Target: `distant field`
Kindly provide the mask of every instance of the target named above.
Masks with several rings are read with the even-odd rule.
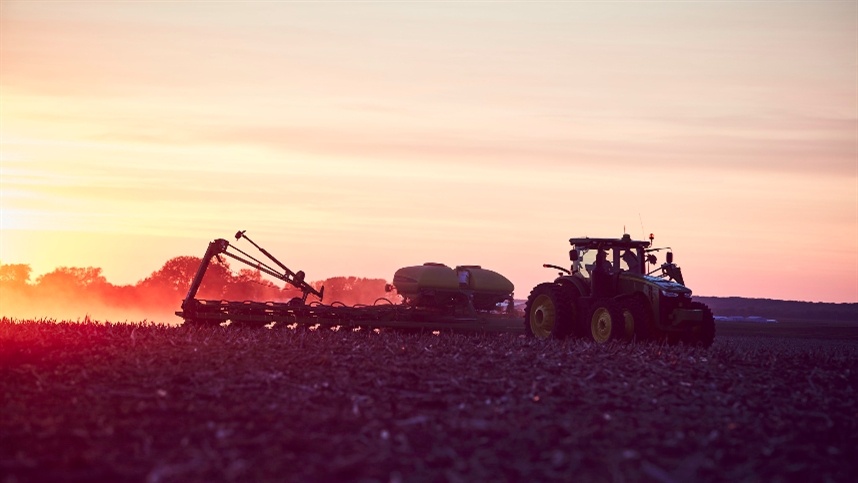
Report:
[[[717,322],[717,334],[723,336],[747,336],[798,339],[816,339],[858,341],[858,321],[838,321],[791,319],[781,319],[776,323],[730,322]]]
[[[160,325],[20,322],[0,320],[0,476],[3,482],[22,481],[479,481],[853,481],[858,451],[858,347],[855,324],[782,320],[779,324],[720,323],[714,347],[702,349],[647,344],[598,346],[582,341],[535,341],[514,333],[481,335],[315,330],[166,327]]]

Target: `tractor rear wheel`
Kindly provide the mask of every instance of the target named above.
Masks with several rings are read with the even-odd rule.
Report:
[[[639,296],[634,296],[629,298],[623,299],[621,305],[624,324],[623,338],[628,341],[635,339],[639,341],[648,339],[650,334],[651,314],[648,303],[646,300]]]
[[[612,341],[622,340],[625,332],[625,321],[621,307],[615,300],[609,299],[605,299],[595,303],[590,313],[590,335],[595,342],[602,344]]]
[[[524,325],[526,334],[540,339],[554,338],[561,339],[568,337],[572,332],[577,312],[575,305],[575,295],[572,288],[553,283],[543,283],[536,286],[532,291],[526,302]]]

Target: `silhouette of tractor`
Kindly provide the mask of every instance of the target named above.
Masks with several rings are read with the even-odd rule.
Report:
[[[680,268],[673,263],[673,255],[669,247],[652,248],[652,234],[649,241],[636,241],[627,234],[620,238],[571,238],[570,259],[572,263],[571,269],[548,264],[543,267],[560,270],[560,275],[552,282],[542,283],[533,288],[526,302],[524,325],[527,334],[541,339],[552,338],[562,339],[571,336],[586,338],[599,343],[634,340],[665,340],[669,342],[707,347],[711,345],[715,336],[714,316],[705,304],[691,300],[692,291],[685,286]],[[666,250],[666,261],[658,266],[656,252]]]

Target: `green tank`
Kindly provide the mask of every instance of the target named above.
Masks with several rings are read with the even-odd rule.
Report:
[[[434,306],[467,305],[469,299],[477,310],[493,310],[497,304],[510,298],[515,286],[505,277],[494,271],[485,269],[478,265],[461,265],[454,269],[440,263],[426,263],[420,266],[409,266],[397,270],[394,275],[393,284],[399,294],[405,298],[407,303],[422,306]]]
[[[396,288],[398,293],[406,297],[418,295],[421,291],[432,290],[458,290],[458,279],[455,271],[444,264],[428,262],[420,266],[411,266],[401,268],[394,273],[393,284]]]

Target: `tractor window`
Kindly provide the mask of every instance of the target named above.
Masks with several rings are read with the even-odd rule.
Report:
[[[596,255],[596,250],[579,249],[580,274],[586,278],[589,278],[593,270],[595,265]]]
[[[625,249],[612,247],[605,250],[606,254],[606,268],[608,272],[615,273],[620,270],[635,273],[642,273],[643,269],[641,263],[642,263],[643,251],[635,248]],[[585,277],[589,278],[592,274],[595,267],[598,250],[593,249],[589,250],[579,248],[579,260],[580,274]]]
[[[627,249],[621,251],[620,258],[620,269],[626,271],[637,273],[641,273],[641,253],[636,253],[639,251],[632,249]]]

